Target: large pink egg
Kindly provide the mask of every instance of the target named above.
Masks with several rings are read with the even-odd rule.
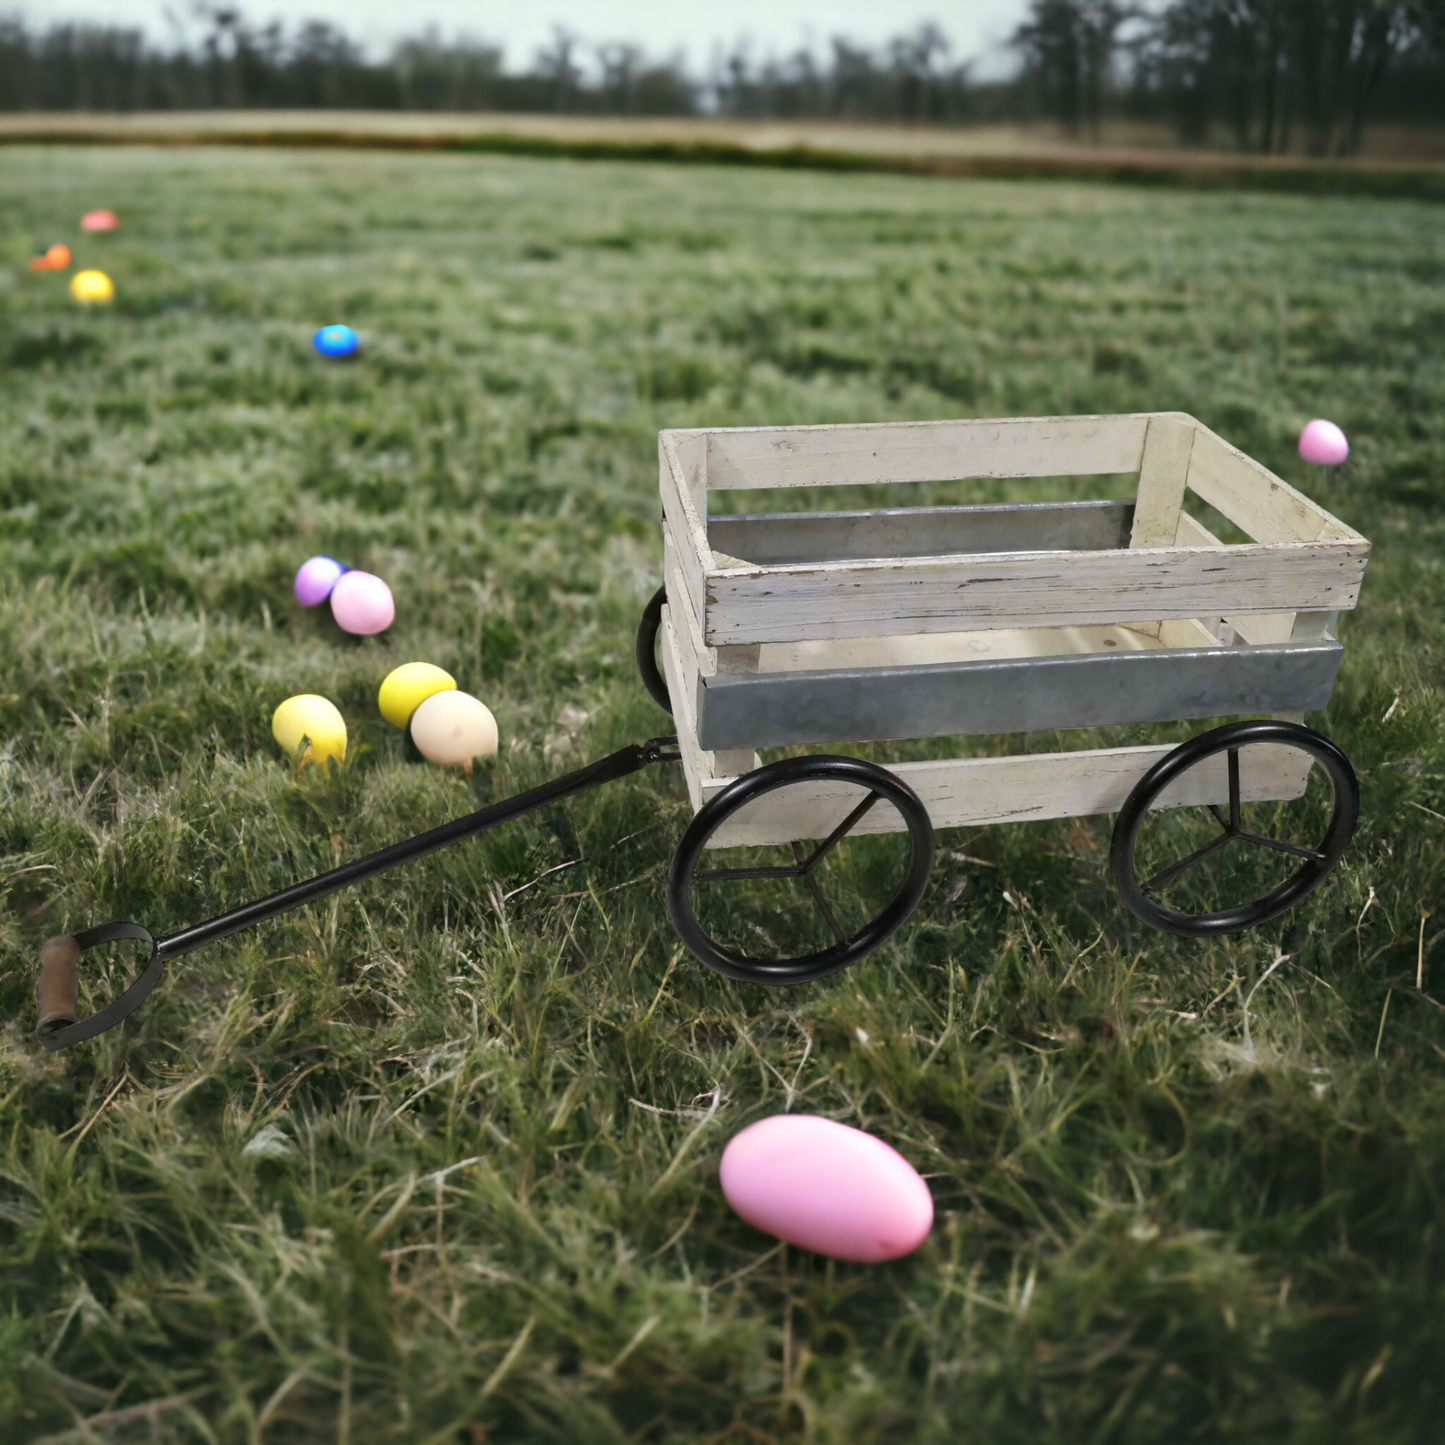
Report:
[[[314,607],[329,597],[337,582],[347,569],[333,558],[322,555],[313,557],[304,562],[296,575],[293,588],[297,601],[305,607]]]
[[[330,594],[331,609],[338,625],[347,632],[360,635],[372,635],[385,630],[394,620],[395,608],[391,590],[381,578],[363,571],[353,570],[347,572],[337,581]]]
[[[1299,454],[1305,461],[1316,464],[1333,466],[1343,463],[1349,455],[1349,444],[1341,428],[1332,422],[1319,418],[1309,421],[1302,431],[1298,445]]]
[[[729,1204],[749,1224],[789,1243],[842,1260],[871,1263],[894,1259],[912,1252],[926,1239],[933,1222],[933,1200],[926,1184],[910,1164],[890,1146],[871,1134],[816,1115],[778,1115],[760,1121],[739,1132],[726,1146],[720,1164],[720,1181]]]

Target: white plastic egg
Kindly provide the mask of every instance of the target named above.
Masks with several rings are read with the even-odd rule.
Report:
[[[444,766],[461,767],[469,771],[475,758],[495,755],[498,747],[498,730],[494,716],[488,708],[476,698],[459,691],[447,690],[433,694],[418,705],[411,717],[410,733],[419,751],[429,760]]]

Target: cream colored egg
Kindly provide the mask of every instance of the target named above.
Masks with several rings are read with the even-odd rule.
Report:
[[[272,731],[277,742],[288,756],[303,763],[319,763],[324,766],[329,758],[344,763],[347,746],[347,731],[344,719],[334,704],[319,695],[296,695],[284,701],[273,714]]]
[[[412,715],[410,727],[411,735],[418,749],[428,760],[446,766],[460,767],[469,770],[475,758],[494,755],[498,747],[498,731],[496,722],[490,710],[476,698],[459,691],[448,690],[435,693],[420,703]]]

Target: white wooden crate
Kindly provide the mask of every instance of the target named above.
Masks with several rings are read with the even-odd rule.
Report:
[[[665,431],[658,437],[668,609],[662,649],[695,807],[759,761],[750,746],[707,752],[699,744],[698,711],[710,681],[745,674],[794,673],[800,681],[841,670],[876,669],[879,679],[900,680],[899,668],[938,668],[989,658],[1045,658],[1168,651],[1217,666],[1221,648],[1239,642],[1257,669],[1272,651],[1296,668],[1307,652],[1321,668],[1337,611],[1355,606],[1370,545],[1364,538],[1186,413],[1143,414],[856,425]],[[1144,772],[1169,749],[1162,746],[901,765],[940,826],[1115,811]],[[1129,473],[1140,476],[1134,501],[1028,507],[901,509],[844,515],[822,528],[828,513],[707,519],[709,490]],[[1298,797],[1306,777],[1269,766],[1264,751],[1244,781],[1246,799]],[[1213,506],[1251,540],[1226,546],[1186,509],[1191,495]],[[837,811],[825,798],[807,819],[790,812],[775,827],[817,837]],[[713,531],[734,545],[786,559],[750,562],[713,546]],[[1212,802],[1225,798],[1222,763],[1217,777],[1200,770]],[[975,548],[966,539],[983,528],[991,539]]]

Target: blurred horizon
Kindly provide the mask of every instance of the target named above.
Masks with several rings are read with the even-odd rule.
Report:
[[[887,10],[863,0],[701,0],[685,9],[656,0],[551,0],[546,9],[500,0],[481,9],[455,0],[425,0],[411,8],[369,0],[300,0],[293,14],[274,19],[250,5],[196,0],[183,12],[154,0],[62,0],[43,15],[0,11],[0,111],[178,111],[198,109],[306,109],[846,121],[915,125],[1052,124],[1073,139],[1102,143],[1105,126],[1127,125],[1159,142],[1264,154],[1359,155],[1368,124],[1437,128],[1445,123],[1445,0],[1142,0],[910,0]],[[485,33],[446,33],[443,22],[484,15]],[[747,26],[765,19],[771,28],[749,36]],[[585,33],[565,22],[587,19]]]
[[[221,12],[231,10],[257,29],[276,23],[288,29],[317,20],[344,32],[371,60],[381,59],[401,43],[431,31],[441,43],[472,42],[498,48],[506,70],[524,70],[554,44],[558,30],[577,39],[584,67],[600,44],[634,44],[649,56],[682,59],[685,70],[705,74],[724,52],[748,51],[759,64],[807,53],[822,61],[836,38],[870,49],[931,24],[946,38],[951,59],[967,64],[975,80],[1000,80],[1018,70],[1018,58],[1007,42],[1029,9],[1028,0],[904,0],[885,5],[872,0],[693,0],[684,5],[662,0],[524,0],[429,0],[409,6],[390,0],[304,0],[295,4],[174,4],[164,0],[63,0],[59,3],[0,5],[0,15],[19,18],[33,28],[72,24],[139,28],[151,45],[190,48],[202,41]]]

